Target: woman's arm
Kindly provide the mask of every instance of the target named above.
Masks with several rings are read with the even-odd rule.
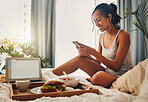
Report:
[[[89,55],[93,55],[98,60],[105,65],[115,71],[119,71],[122,64],[126,56],[129,49],[130,43],[130,38],[128,33],[122,30],[120,33],[116,42],[118,43],[115,43],[119,46],[118,47],[115,59],[114,61],[111,61],[106,58],[103,56],[102,57],[101,51],[102,53],[102,49],[100,44],[101,40],[99,40],[99,44],[98,51],[94,50],[96,49],[90,47],[83,44],[81,45],[85,47],[83,48],[78,49],[81,51],[79,51],[80,55],[85,56]]]
[[[102,63],[98,60],[89,55],[87,56],[82,56],[85,57],[97,63],[101,64]]]
[[[90,55],[84,55],[84,54],[82,56],[84,57],[84,56],[89,59],[92,60],[98,63],[101,64],[101,62],[99,60],[95,58]],[[98,46],[98,51],[101,54],[102,53],[102,47],[101,47],[101,36],[103,35],[101,33],[99,38],[99,44],[98,44],[99,46]],[[83,46],[83,44],[80,43],[79,44],[81,44]],[[79,50],[82,50],[78,48]],[[79,51],[80,52],[80,51]],[[80,54],[81,55],[81,54]]]
[[[113,61],[111,61],[107,59],[96,51],[93,53],[93,57],[94,56],[101,62],[108,67],[115,71],[119,71],[121,66],[122,66],[122,64],[126,56],[130,46],[130,38],[128,33],[122,30],[120,33],[120,36],[119,34],[118,38],[116,42],[118,43],[116,43],[118,47],[116,54],[115,60]]]

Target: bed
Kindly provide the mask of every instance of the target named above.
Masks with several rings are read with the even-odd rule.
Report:
[[[114,89],[107,89],[100,86],[94,85],[93,85],[84,78],[86,77],[80,76],[70,75],[73,76],[74,76],[80,79],[80,83],[82,83],[96,88],[100,91],[100,95],[93,93],[85,93],[81,95],[76,95],[69,97],[53,97],[55,98],[47,97],[42,97],[35,100],[27,101],[25,102],[67,102],[65,101],[70,102],[103,102],[148,102],[148,97],[147,99],[148,91],[148,59],[147,59],[138,66],[141,70],[144,66],[145,67],[145,71],[142,70],[143,74],[144,72],[144,76],[143,80],[142,78],[139,79],[142,79],[141,84],[139,90],[139,92],[137,96],[136,95],[123,92],[120,90],[119,92],[119,84],[117,88],[116,85],[118,81],[114,83]],[[0,83],[0,102],[17,102],[14,100],[10,99],[10,86],[6,83]],[[47,71],[51,69],[47,69],[42,71],[43,73],[43,78],[44,76],[45,78],[44,73],[48,73],[49,72]],[[123,80],[122,78],[118,80],[120,81]],[[46,75],[46,79],[48,76],[49,75]],[[136,79],[138,78],[135,75]],[[142,68],[140,68],[141,66]]]

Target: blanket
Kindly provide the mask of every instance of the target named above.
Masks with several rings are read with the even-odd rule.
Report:
[[[144,59],[146,60],[140,62],[130,70],[128,71],[117,79],[112,85],[112,88],[117,89],[123,92],[131,93],[133,95],[137,95],[135,96],[139,95],[140,89],[144,79],[146,75],[145,73],[147,68],[146,65],[148,63],[148,59]]]
[[[81,95],[76,95],[69,97],[53,97],[55,98],[49,97],[42,97],[35,100],[27,101],[22,101],[24,102],[67,102],[65,101],[70,102],[102,102],[147,102],[148,100],[146,95],[148,94],[147,88],[148,84],[148,63],[147,65],[146,72],[144,80],[141,86],[140,92],[139,96],[135,96],[125,93],[118,91],[120,90],[114,89],[107,89],[100,86],[94,85],[87,81],[85,77],[79,76],[74,76],[80,79],[80,83],[82,83],[93,87],[98,88],[101,94],[100,95],[93,93],[85,93]],[[0,102],[22,102],[20,101],[18,101],[10,99],[10,86],[6,83],[0,83]],[[47,80],[47,79],[49,80],[52,74],[48,73],[50,69],[46,70],[42,70],[44,71],[42,72],[47,74],[46,75],[45,77],[43,73],[43,76],[43,78]]]

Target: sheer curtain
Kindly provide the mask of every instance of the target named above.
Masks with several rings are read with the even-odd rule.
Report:
[[[35,41],[37,45],[37,51],[38,55],[43,57],[50,58],[52,66],[53,68],[55,64],[54,59],[55,61],[54,55],[55,57],[55,0],[32,0],[31,9],[31,40]]]
[[[142,32],[138,29],[139,30],[134,30],[137,29],[132,23],[134,19],[134,16],[129,16],[128,18],[124,19],[122,19],[120,25],[121,23],[121,28],[122,28],[128,32],[130,33],[131,43],[131,48],[132,54],[133,64],[135,65],[139,62],[145,59],[146,58],[145,47],[144,42],[144,38]],[[119,9],[119,13],[121,16],[123,18],[126,11],[125,12],[125,7],[133,11],[135,11],[137,9],[138,5],[142,3],[143,1],[147,1],[145,0],[117,0],[117,4]],[[135,31],[132,31],[133,30]]]

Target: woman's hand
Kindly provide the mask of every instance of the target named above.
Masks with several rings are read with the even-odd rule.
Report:
[[[95,49],[80,43],[78,43],[82,46],[78,48],[79,53],[81,56],[85,56],[94,55],[95,52],[96,54],[96,50]]]

